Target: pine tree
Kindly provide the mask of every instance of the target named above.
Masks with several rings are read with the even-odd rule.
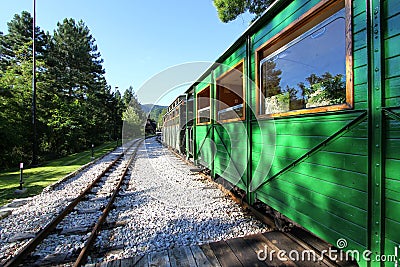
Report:
[[[61,156],[87,148],[93,143],[98,144],[111,137],[113,132],[113,122],[117,122],[119,130],[122,124],[122,111],[125,107],[124,102],[130,100],[122,98],[119,93],[113,94],[105,79],[101,56],[97,49],[95,41],[88,28],[82,21],[76,22],[72,19],[65,19],[62,23],[58,23],[53,37],[44,33],[40,28],[36,26],[36,43],[37,116],[40,150],[42,158],[46,156]],[[32,88],[32,27],[33,19],[27,11],[15,16],[8,24],[8,34],[0,33],[0,133],[1,143],[0,168],[9,168],[22,160],[27,163],[30,158],[32,146],[32,121],[31,110]],[[133,93],[129,98],[135,98]],[[140,119],[141,112],[137,112]]]
[[[33,19],[29,12],[23,11],[21,15],[15,14],[13,20],[7,23],[8,27],[8,35],[3,35],[0,39],[0,61],[2,66],[9,66],[14,63],[18,63],[17,52],[20,59],[21,58],[32,57],[32,46],[26,46],[27,43],[32,42],[32,37]],[[46,49],[46,44],[48,39],[48,35],[43,32],[40,27],[36,26],[35,33],[35,45],[36,55],[39,59],[43,59]],[[23,51],[26,54],[21,54],[22,49],[23,47],[28,48]]]
[[[109,91],[104,76],[105,71],[102,66],[103,61],[88,27],[81,20],[77,23],[72,19],[65,19],[62,23],[58,23],[53,37],[50,42],[47,63],[49,66],[49,72],[54,81],[53,87],[57,96],[53,102],[53,111],[52,120],[48,123],[53,129],[53,136],[55,140],[55,149],[62,154],[76,151],[88,146],[91,143],[100,141],[104,136],[105,123],[109,121],[109,117],[112,116],[107,104]]]

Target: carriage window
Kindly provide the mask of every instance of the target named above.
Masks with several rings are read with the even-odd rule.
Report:
[[[307,31],[299,34],[290,39],[264,50],[259,65],[259,85],[260,91],[259,114],[279,114],[297,110],[314,111],[318,108],[346,104],[346,30],[345,9],[343,8],[337,12],[313,27],[309,26]]]
[[[244,119],[244,103],[243,99],[244,95],[243,76],[243,61],[236,66],[231,70],[227,72],[217,79],[217,115],[218,121],[231,120],[240,119]]]
[[[197,94],[197,124],[209,123],[211,118],[210,109],[210,86],[208,86],[205,88]]]

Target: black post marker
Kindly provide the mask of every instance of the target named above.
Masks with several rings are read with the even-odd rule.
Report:
[[[20,180],[19,184],[20,182],[19,190],[22,190],[22,186],[24,182],[23,181],[23,164],[21,161],[20,166]]]

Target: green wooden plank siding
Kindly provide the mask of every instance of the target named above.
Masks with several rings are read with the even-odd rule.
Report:
[[[300,199],[301,195],[296,193],[294,195],[290,195],[285,188],[279,188],[270,186],[268,191],[260,192],[257,193],[257,197],[277,210],[284,210],[286,211],[285,215],[299,224],[307,226],[307,229],[315,233],[322,238],[334,244],[336,243],[337,237],[346,238],[349,248],[363,250],[365,249],[366,237],[363,227],[353,224],[336,215],[330,213],[315,206],[313,202],[309,201],[303,201]],[[342,227],[344,225],[348,226],[348,228]]]
[[[352,1],[353,12],[353,16],[356,16],[360,14],[360,13],[364,13],[365,15],[366,5],[366,1]]]
[[[247,166],[246,155],[241,151],[246,151],[247,145],[243,140],[245,126],[241,127],[236,127],[243,122],[235,123],[224,123],[222,126],[215,123],[212,125],[202,126],[202,130],[196,134],[196,143],[200,146],[203,142],[205,138],[209,138],[204,143],[200,151],[200,162],[209,167],[213,166],[215,174],[222,175],[227,180],[243,189],[247,188],[244,182],[245,180],[242,176]],[[216,79],[244,58],[246,54],[245,44],[243,44],[220,65],[213,70],[213,74]],[[212,76],[210,73],[197,87],[196,93],[212,83]],[[216,87],[211,85],[211,98],[215,93]],[[207,133],[209,127],[215,127]]]
[[[386,116],[385,127],[386,131],[385,138],[385,145],[386,149],[385,158],[385,221],[385,232],[384,253],[388,255],[393,253],[394,247],[397,246],[399,252],[400,236],[400,177],[399,173],[400,167],[400,122],[392,119]],[[399,67],[400,61],[400,2],[398,1],[383,1],[383,13],[384,61],[386,70],[384,76],[385,91],[384,92],[385,103],[386,107],[399,107],[400,103],[400,71]],[[399,109],[394,109],[393,112],[400,114]],[[385,266],[394,266],[389,263]]]
[[[367,65],[367,52],[365,48],[365,47],[362,48],[358,50],[355,50],[353,54],[353,60],[354,68],[357,68],[362,67]]]
[[[387,139],[399,139],[400,137],[400,122],[396,122],[392,121],[390,125],[391,125],[391,130],[386,132],[386,135]],[[394,129],[395,125],[397,125],[397,129]]]
[[[400,21],[400,15],[397,9],[397,13],[389,10],[392,7],[394,11],[397,7],[392,4],[387,3],[386,5],[385,14],[387,14],[387,20],[385,20],[384,42],[385,66],[387,70],[385,77],[385,82],[386,88],[385,89],[386,106],[397,106],[399,102],[392,98],[400,98],[400,72],[398,67],[400,63],[400,51],[399,47],[400,39],[400,32],[398,28]]]
[[[393,250],[393,244],[400,244],[400,177],[399,173],[400,167],[400,122],[391,119],[387,119],[386,124],[387,134],[385,139],[386,143],[387,152],[385,155],[385,193],[386,197],[385,208],[385,230],[386,228],[385,237],[385,253],[390,255],[390,251]]]
[[[385,67],[387,71],[386,72],[386,79],[400,76],[400,70],[398,67],[400,64],[400,56],[395,56],[397,57],[387,58],[385,60]]]
[[[304,203],[305,206],[313,205],[312,206],[314,210],[322,213],[330,213],[345,220],[340,228],[348,224],[352,226],[357,225],[365,229],[367,226],[367,205],[362,199],[365,198],[366,193],[348,189],[334,184],[331,185],[329,189],[327,188],[323,191],[332,191],[329,195],[322,193],[319,187],[320,181],[294,172],[290,172],[280,179],[274,180],[268,187],[275,189],[281,188],[286,192],[284,196],[277,196],[278,200],[282,200],[284,198],[296,198]],[[358,201],[357,206],[363,206],[361,207],[355,207],[342,200],[352,198],[356,200],[360,198],[361,196],[361,200]],[[327,218],[320,222],[332,223]]]
[[[386,159],[386,176],[389,178],[395,179],[399,179],[400,161],[400,159]]]
[[[275,142],[275,146],[277,151],[284,151],[286,148],[294,151],[298,150],[299,156],[304,153],[308,151],[312,145],[315,145],[325,140],[327,138],[323,136],[301,136],[301,137],[294,135],[279,135]],[[334,143],[325,148],[324,151],[341,153],[345,149],[349,149],[353,155],[360,155],[367,156],[366,146],[367,146],[367,138],[347,137],[342,137]],[[258,153],[260,152],[260,148],[256,147],[253,152]],[[279,152],[276,153],[279,155]]]
[[[353,30],[353,50],[356,51],[361,49],[366,48],[367,32],[365,21],[366,19],[366,14],[364,9],[364,12],[354,17],[353,18],[353,26],[355,26],[357,31]]]
[[[209,137],[210,130],[209,132],[210,125],[197,125],[195,129],[196,133],[196,147],[198,155],[198,159],[202,165],[203,165],[208,168],[211,168],[211,164],[213,159],[213,147],[211,143],[209,141],[210,135]]]
[[[242,44],[236,51],[223,62],[222,62],[220,66],[217,67],[214,71],[215,77],[217,78],[225,72],[235,65],[241,60],[245,58],[246,54],[246,49],[245,44]]]
[[[396,97],[396,98],[400,96],[400,77],[393,77],[389,79],[386,79],[385,82],[385,98],[388,99],[393,98],[391,97]],[[400,39],[399,42],[400,44]]]
[[[235,122],[231,123],[226,123],[215,126],[214,135],[214,141],[217,147],[214,165],[216,174],[222,176],[227,180],[245,190],[247,186],[245,176],[245,171],[247,167],[246,153],[242,151],[246,151],[247,143],[245,138],[246,134],[246,129],[243,122]]]
[[[364,66],[354,69],[354,85],[360,85],[364,84],[365,85],[368,79],[368,68],[367,66]],[[366,86],[364,86],[363,89],[367,90]]]
[[[320,197],[326,200],[321,202],[316,200],[312,202],[323,203],[331,203],[327,206],[332,207],[331,213],[335,214],[339,203],[346,203],[342,207],[347,205],[351,206],[347,214],[352,214],[353,210],[361,211],[364,232],[366,227],[366,221],[367,197],[366,193],[367,183],[366,171],[367,157],[361,158],[357,155],[332,153],[328,150],[339,152],[352,152],[351,146],[348,145],[349,137],[345,136],[339,139],[318,153],[272,183],[290,183],[293,190],[303,197],[314,195],[318,192],[324,192]],[[345,123],[337,120],[317,121],[315,126],[310,119],[308,128],[306,120],[296,120],[290,120],[290,129],[286,128],[288,122],[284,123],[282,119],[277,125],[276,150],[275,155],[267,149],[264,156],[270,153],[274,161],[269,176],[280,170],[298,157],[323,140],[335,130]],[[269,194],[269,190],[275,191],[275,186],[267,185],[262,188],[258,189],[257,193],[268,195],[268,199],[275,198],[274,201],[287,203],[288,191],[284,194]],[[366,138],[360,138],[354,143],[360,154],[366,155]],[[253,170],[259,163],[261,146],[253,145]],[[253,138],[254,142],[262,136],[260,127],[256,127],[253,131]],[[353,214],[346,219],[351,225],[357,222]],[[316,211],[321,216],[327,212],[326,208]],[[327,216],[322,222],[328,223],[334,218]],[[302,216],[303,210],[298,206],[298,216]],[[310,208],[306,202],[303,207],[305,212]],[[255,170],[253,176],[263,176]],[[286,215],[288,210],[277,209]],[[304,219],[296,217],[294,221],[299,221]],[[347,227],[344,221],[342,227]],[[358,172],[351,172],[352,169]],[[286,147],[282,146],[286,143]],[[326,164],[332,166],[324,166]]]
[[[381,153],[376,147],[384,146],[384,181],[383,194],[385,202],[382,206],[384,216],[378,225],[385,224],[382,232],[384,247],[382,253],[393,254],[393,248],[400,243],[400,122],[384,115],[383,143],[377,146],[367,139],[372,137],[376,142],[376,128],[371,124],[380,108],[378,99],[380,92],[372,91],[374,98],[367,94],[380,82],[379,74],[371,77],[371,71],[375,72],[382,71],[382,81],[384,88],[382,101],[385,107],[393,108],[393,112],[400,114],[400,1],[378,0],[367,1],[353,0],[352,35],[353,45],[354,107],[353,111],[330,112],[315,114],[306,114],[269,120],[251,117],[251,142],[247,145],[245,121],[212,125],[214,129],[206,134],[211,125],[196,126],[196,143],[198,148],[206,138],[213,138],[213,144],[207,141],[200,149],[201,159],[206,166],[213,167],[216,174],[244,189],[248,186],[257,198],[327,241],[335,244],[337,239],[344,238],[348,241],[348,249],[362,250],[369,248],[375,251],[379,250],[379,245],[375,245],[375,225],[370,217],[378,211],[374,207],[376,195],[375,184],[376,177],[370,173],[375,155],[371,152]],[[250,37],[250,55],[246,55],[246,47],[244,43],[238,45],[236,51],[226,56],[223,62],[226,66],[219,67],[196,87],[196,93],[211,83],[228,69],[243,59],[250,59],[250,78],[255,83],[255,50],[321,1],[319,0],[293,0],[283,7]],[[277,174],[311,149],[333,135],[358,116],[361,111],[369,111],[372,116],[304,160],[268,182],[267,179]],[[368,30],[366,20],[373,17],[374,10],[367,10],[367,2],[373,6],[382,3],[382,48],[381,52],[382,63],[376,53],[368,54],[371,47],[377,48],[373,38],[372,27]],[[251,107],[254,111],[257,105],[255,87],[245,89],[251,100]],[[251,184],[247,185],[245,175],[238,179],[238,173],[245,173],[247,166],[251,168]],[[251,161],[248,166],[246,154],[250,145],[252,150]],[[211,86],[211,95],[215,95],[215,87]],[[366,266],[366,262],[360,261],[361,266]],[[380,66],[377,71],[371,66]]]
[[[358,13],[353,15],[353,35],[360,35],[360,33],[365,31],[366,30],[366,26],[365,19],[366,15],[365,10],[365,6],[364,9],[359,11]],[[355,7],[354,6],[353,9],[353,13],[355,9]],[[362,46],[366,46],[365,42]],[[359,49],[355,49],[353,50],[357,50]]]
[[[387,150],[386,157],[388,159],[397,159],[399,158],[400,144],[400,139],[389,139],[389,138],[385,141],[387,141],[387,147],[391,149],[389,149]]]
[[[365,249],[367,245],[368,211],[368,125],[365,121],[298,165],[271,181],[256,190],[256,196],[277,210],[333,244],[339,238],[347,238],[350,248]],[[262,121],[254,122],[252,130],[252,173],[255,184],[259,184],[280,171],[315,146],[333,134],[358,115],[331,113],[317,115],[313,114],[296,117],[282,118],[275,119],[275,131],[267,129],[267,122]],[[354,106],[356,110],[367,109],[368,77],[366,14],[365,2],[353,1],[358,3],[353,8],[353,43],[354,59],[353,63],[354,81]],[[318,1],[295,1],[276,16],[269,23],[253,36],[253,55],[257,48],[315,5]],[[255,93],[252,97],[252,108],[256,109]],[[255,71],[255,59],[252,55],[251,68]],[[272,163],[272,167],[266,175],[264,168]],[[271,129],[270,121],[268,125]]]
[[[390,198],[391,195],[395,194],[399,194],[400,192],[400,179],[394,179],[387,177],[386,178],[386,188],[388,197]]]

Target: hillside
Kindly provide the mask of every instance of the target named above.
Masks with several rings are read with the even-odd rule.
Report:
[[[148,116],[149,117],[157,122],[158,126],[162,124],[162,116],[165,113],[167,106],[163,106],[150,104],[143,104],[141,105],[143,110]],[[161,113],[162,115],[160,115]]]
[[[142,110],[146,113],[148,114],[151,110],[161,110],[165,108],[167,108],[167,106],[156,105],[150,104],[141,104]]]

